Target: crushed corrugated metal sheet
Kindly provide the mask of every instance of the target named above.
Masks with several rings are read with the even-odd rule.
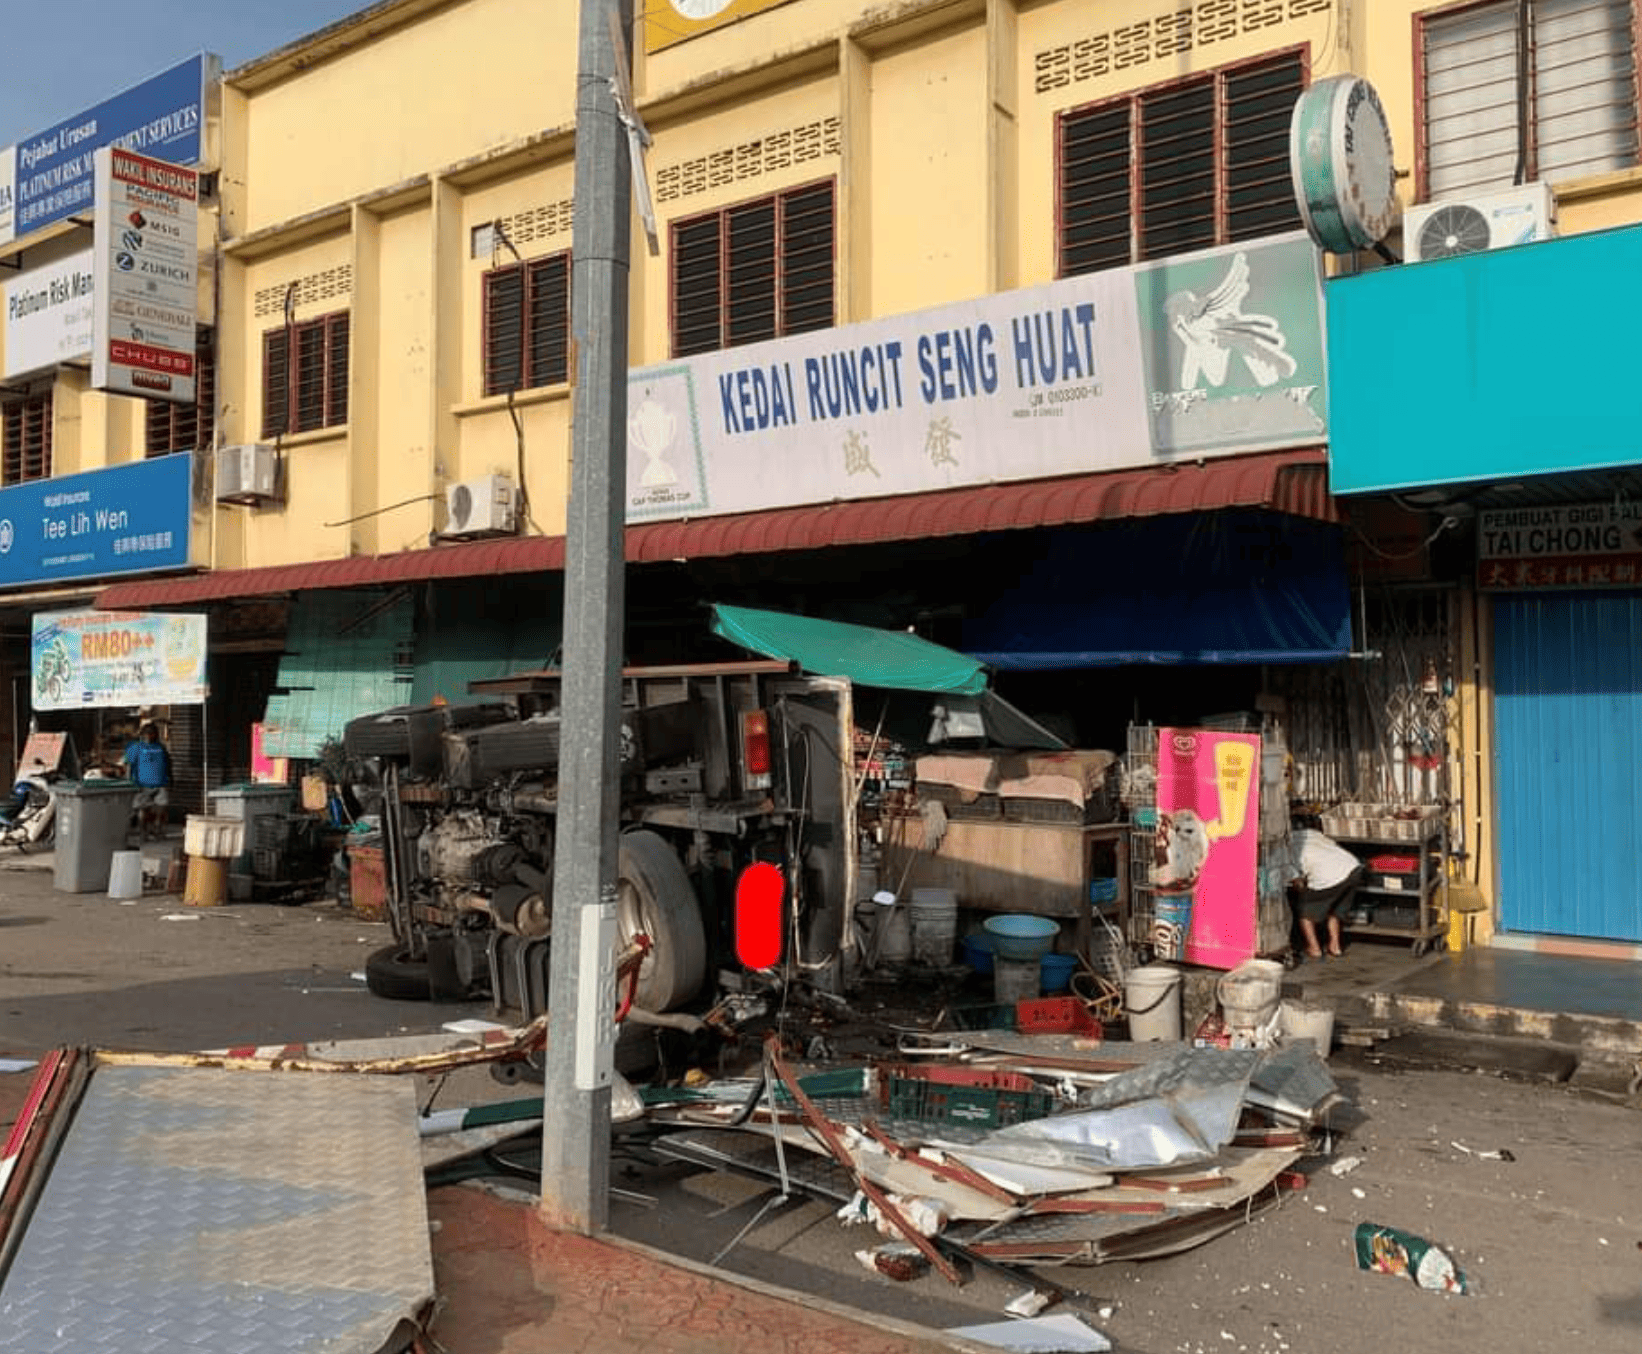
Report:
[[[1256,1216],[1302,1180],[1293,1173],[1314,1128],[1341,1097],[1323,1059],[1308,1041],[1269,1050],[1091,1042],[1087,1039],[990,1031],[903,1039],[897,1060],[794,1077],[769,1055],[764,1076],[680,1093],[647,1091],[647,1113],[654,1127],[677,1126],[652,1144],[669,1159],[749,1176],[843,1205],[841,1219],[874,1221],[884,1233],[984,1262],[1083,1264],[1167,1254],[1200,1244]]]

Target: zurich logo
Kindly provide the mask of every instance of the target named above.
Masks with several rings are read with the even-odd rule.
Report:
[[[14,542],[14,528],[10,519],[0,519],[0,554],[8,554]]]

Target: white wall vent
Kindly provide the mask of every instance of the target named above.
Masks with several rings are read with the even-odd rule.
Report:
[[[472,537],[515,533],[517,529],[517,498],[515,488],[508,476],[492,474],[452,484],[446,487],[447,521],[442,534],[447,537]]]
[[[1555,231],[1554,199],[1549,186],[1541,181],[1505,189],[1472,193],[1406,208],[1403,221],[1404,261],[1419,262],[1470,254],[1553,238]]]
[[[278,459],[274,447],[266,444],[244,444],[219,447],[215,454],[215,498],[218,503],[258,504],[283,502],[283,490]]]

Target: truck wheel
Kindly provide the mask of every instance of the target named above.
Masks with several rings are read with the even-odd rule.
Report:
[[[706,938],[699,905],[680,858],[668,842],[655,832],[637,831],[621,836],[618,867],[618,933],[623,948],[637,932],[648,935],[653,946],[641,965],[635,1000],[638,1007],[658,1012],[674,1009],[696,993],[706,974]]]
[[[402,946],[396,944],[379,949],[367,957],[365,965],[366,984],[370,992],[385,999],[429,1001],[431,997],[428,963],[407,958]]]

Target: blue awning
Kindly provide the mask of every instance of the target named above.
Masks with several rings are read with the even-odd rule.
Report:
[[[1351,646],[1350,604],[1339,528],[1264,512],[1229,512],[1211,515],[1160,518],[1101,529],[1054,533],[1040,561],[1014,586],[990,600],[983,613],[963,626],[963,650],[998,670],[1036,670],[1145,664],[1168,665],[1326,662],[1344,658]]]

